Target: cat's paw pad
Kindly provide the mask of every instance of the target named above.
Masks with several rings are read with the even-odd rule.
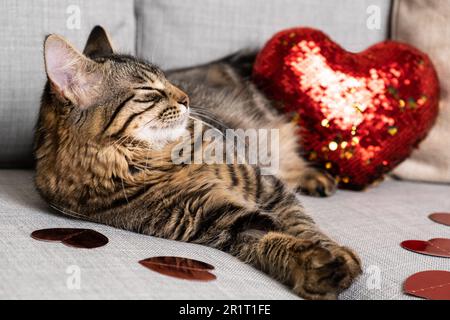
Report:
[[[317,246],[317,247],[302,254],[301,262],[303,274],[299,274],[294,289],[300,296],[311,299],[337,299],[339,293],[348,288],[356,278],[362,272],[360,260],[351,250],[345,247],[335,246],[331,247]]]
[[[330,196],[334,194],[337,188],[337,184],[335,179],[330,175],[326,172],[318,169],[309,168],[301,175],[297,191],[303,194],[319,197],[326,197]]]

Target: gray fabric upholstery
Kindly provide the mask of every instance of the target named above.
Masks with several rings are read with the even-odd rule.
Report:
[[[68,218],[52,213],[34,191],[31,171],[0,170],[0,299],[10,298],[23,299],[27,298],[48,299],[54,298],[159,299],[297,299],[290,291],[270,278],[224,253],[206,247],[154,238]],[[355,249],[361,256],[366,272],[351,289],[341,295],[341,299],[411,299],[400,291],[402,283],[410,274],[429,269],[450,271],[450,266],[447,259],[420,255],[400,249],[399,242],[409,239],[428,239],[448,236],[450,229],[427,220],[427,215],[434,211],[450,211],[449,186],[389,181],[365,192],[351,192],[341,191],[334,197],[327,199],[302,198],[305,206],[321,227],[338,241]],[[162,255],[174,255],[199,259],[212,264],[216,267],[217,281],[200,283],[174,279],[160,275],[144,268],[137,263],[141,259]],[[74,249],[58,243],[46,243],[30,239],[30,233],[36,229],[54,227],[87,227],[100,231],[110,238],[108,246],[92,250]],[[66,282],[69,276],[66,272],[70,265],[79,266],[81,273],[81,290],[68,289]],[[378,267],[380,272],[380,288],[374,280]]]
[[[45,81],[43,54],[42,48],[44,39],[47,34],[56,33],[63,35],[78,48],[82,50],[90,30],[97,24],[103,25],[111,34],[117,47],[128,53],[134,53],[135,35],[134,0],[40,0],[32,1],[10,0],[1,0],[0,5],[0,149],[0,167],[16,167],[30,162],[33,132],[38,113],[40,97]],[[77,21],[79,16],[79,26]]]
[[[389,20],[390,0],[239,0],[195,0],[191,1],[175,0],[136,0],[137,24],[137,51],[140,56],[150,59],[165,68],[183,67],[206,62],[248,47],[259,48],[275,33],[288,27],[305,26],[318,28],[326,32],[339,43],[349,50],[359,51],[374,43],[387,39]],[[367,20],[372,16],[373,10],[378,11],[380,20],[379,29],[367,28]]]

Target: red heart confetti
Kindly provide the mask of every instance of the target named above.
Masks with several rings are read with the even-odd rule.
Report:
[[[404,241],[400,244],[404,249],[418,253],[426,255],[441,257],[450,258],[450,239],[438,238],[426,241],[416,240],[411,240]]]
[[[424,271],[415,274],[411,276],[404,282],[403,289],[405,293],[411,295],[422,298],[433,300],[450,300],[450,272],[446,271]]]
[[[320,31],[307,28],[295,28],[280,32],[273,37],[260,52],[254,65],[253,78],[258,85],[283,111],[294,114],[300,128],[300,140],[307,157],[336,176],[342,188],[359,190],[382,178],[383,174],[389,171],[408,157],[419,142],[423,140],[435,121],[438,113],[439,85],[437,75],[430,60],[425,54],[414,48],[405,44],[389,41],[377,44],[358,54],[347,52]]]
[[[433,221],[437,223],[442,224],[448,226],[450,226],[450,213],[434,213],[428,216]]]
[[[32,239],[43,241],[58,242],[62,242],[64,245],[77,248],[83,248],[88,249],[97,248],[106,245],[108,242],[108,238],[102,234],[96,231],[89,229],[67,228],[53,228],[49,229],[43,229],[34,231],[31,235]]]
[[[162,257],[154,257],[139,261],[139,263],[145,267],[154,271],[168,276],[187,280],[206,281],[211,281],[216,279],[216,276],[208,271],[215,269],[212,265],[196,260],[179,257],[169,257],[166,256]]]

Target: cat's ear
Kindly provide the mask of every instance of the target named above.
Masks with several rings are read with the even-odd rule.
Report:
[[[105,55],[109,55],[113,54],[113,48],[111,43],[110,38],[104,28],[100,26],[95,26],[92,30],[89,36],[83,52],[86,56],[93,58],[93,57]]]
[[[44,47],[45,69],[52,88],[56,92],[59,97],[69,100],[75,105],[83,109],[85,109],[92,105],[98,95],[99,87],[102,79],[102,75],[96,63],[78,51],[69,43],[63,38],[57,35],[50,35],[45,39]]]

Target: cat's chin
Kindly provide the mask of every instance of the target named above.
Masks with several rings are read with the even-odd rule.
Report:
[[[187,118],[178,123],[170,126],[160,128],[156,127],[145,127],[138,130],[135,134],[136,139],[143,141],[147,143],[154,149],[161,149],[169,143],[177,140],[187,133]]]

